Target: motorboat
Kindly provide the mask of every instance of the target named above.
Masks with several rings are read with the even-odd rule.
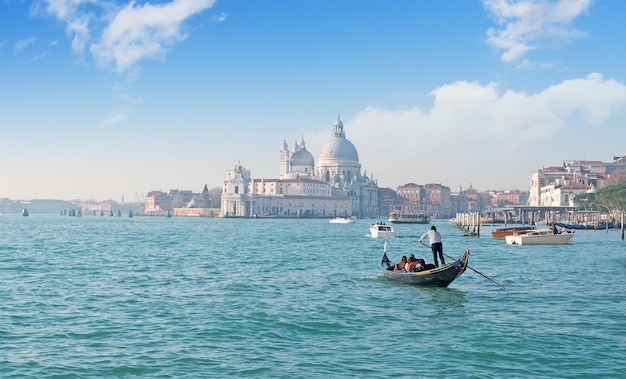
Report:
[[[356,220],[356,216],[353,216],[349,217],[337,217],[329,220],[330,223],[343,224],[354,223]]]
[[[369,230],[370,230],[370,234],[372,238],[388,238],[395,237],[395,232],[392,226],[388,225],[383,222],[378,222],[371,224]]]
[[[563,231],[556,234],[551,230],[535,230],[520,234],[516,234],[505,236],[506,243],[510,245],[549,245],[568,244],[574,235],[574,231]]]
[[[510,227],[506,227],[494,229],[491,233],[491,238],[504,238],[508,235],[519,234],[524,234],[530,231],[537,230],[536,226],[512,226]]]

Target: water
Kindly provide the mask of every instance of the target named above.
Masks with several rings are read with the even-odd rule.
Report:
[[[379,270],[384,240],[367,237],[370,220],[359,220],[353,224],[331,224],[326,220],[238,220],[230,219],[85,216],[81,218],[34,214],[0,216],[0,377],[77,378],[114,377],[185,378],[195,377],[348,378],[377,377],[468,378],[530,377],[535,378],[624,378],[626,347],[626,312],[624,286],[626,275],[626,247],[618,231],[577,231],[571,244],[560,246],[512,246],[489,238],[489,227],[483,227],[480,238],[468,237],[444,220],[434,220],[442,234],[445,254],[460,256],[468,243],[471,247],[470,266],[508,288],[504,289],[469,269],[448,288],[421,288],[398,286],[386,281]],[[393,260],[410,253],[432,260],[429,249],[416,243],[428,225],[395,225],[398,237],[388,240],[388,254]]]

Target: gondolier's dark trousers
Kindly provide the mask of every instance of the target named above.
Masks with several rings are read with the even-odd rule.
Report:
[[[437,267],[439,266],[438,261],[438,256],[441,260],[441,265],[445,264],[443,253],[443,247],[441,242],[431,243],[431,248],[435,265]]]

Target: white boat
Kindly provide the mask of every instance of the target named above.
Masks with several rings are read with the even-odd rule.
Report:
[[[551,230],[536,230],[530,231],[524,234],[514,234],[505,236],[506,243],[510,245],[546,245],[565,244],[569,243],[571,239],[574,235],[574,231],[568,231],[556,234]]]
[[[329,220],[330,223],[345,224],[350,223],[354,223],[356,220],[356,216],[352,216],[350,217],[337,217]]]
[[[397,211],[393,211],[389,213],[389,222],[394,223],[402,223],[429,224],[431,220],[430,216],[426,214],[419,212]]]
[[[382,222],[378,222],[371,224],[369,230],[370,230],[370,234],[372,238],[386,238],[395,237],[395,231],[391,226],[386,224]]]

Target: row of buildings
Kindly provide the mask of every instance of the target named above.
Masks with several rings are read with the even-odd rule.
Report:
[[[452,192],[449,187],[439,184],[421,185],[410,183],[393,190],[388,188],[379,188],[376,180],[361,167],[357,149],[346,137],[343,123],[339,116],[334,124],[330,139],[323,145],[316,164],[314,157],[307,149],[304,139],[295,141],[291,149],[284,140],[279,152],[279,172],[276,178],[254,178],[250,171],[240,164],[227,171],[227,177],[223,184],[219,210],[198,210],[200,204],[209,202],[206,185],[202,194],[194,194],[189,191],[151,192],[146,198],[146,214],[162,214],[166,212],[183,215],[219,215],[224,217],[291,218],[321,218],[355,216],[362,218],[375,218],[387,215],[392,208],[421,211],[435,218],[448,218],[459,212],[472,212],[501,205],[526,203],[526,192],[508,191],[490,194],[487,198],[473,189]]]
[[[612,162],[580,160],[565,160],[562,166],[545,167],[532,174],[530,181],[528,205],[535,206],[574,206],[574,198],[577,194],[594,192],[598,189],[610,184],[615,184],[623,181],[626,168],[626,155],[614,157]]]
[[[511,190],[478,192],[471,187],[454,191],[442,184],[429,184],[421,185],[409,183],[395,189],[379,188],[376,180],[361,167],[357,149],[346,137],[343,123],[339,116],[334,124],[330,139],[323,145],[316,163],[314,157],[307,149],[303,138],[290,148],[285,140],[279,151],[279,171],[276,178],[254,178],[250,170],[239,164],[227,171],[227,177],[222,186],[218,210],[208,191],[206,184],[202,193],[196,195],[190,191],[152,192],[146,196],[145,213],[158,215],[166,212],[177,215],[272,218],[322,218],[356,216],[360,218],[372,218],[385,217],[392,208],[423,212],[434,218],[450,218],[459,213],[498,212],[506,207],[522,205],[539,206],[573,206],[573,199],[576,194],[595,190],[610,182],[610,178],[616,173],[626,169],[626,156],[614,158],[613,162],[607,163],[596,161],[565,161],[563,166],[543,168],[532,174],[529,191]]]

